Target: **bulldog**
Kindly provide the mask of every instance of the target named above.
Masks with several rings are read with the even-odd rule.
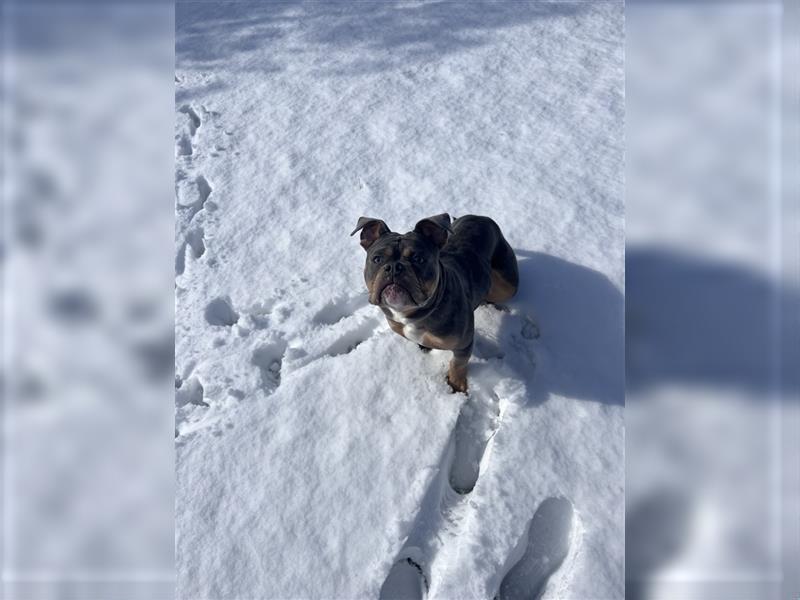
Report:
[[[423,350],[436,349],[453,351],[446,380],[454,392],[467,392],[467,365],[472,352],[474,335],[474,311],[480,304],[504,302],[515,295],[519,282],[516,257],[497,224],[488,217],[471,215],[461,217],[452,222],[447,213],[420,220],[411,232],[403,234],[391,232],[383,220],[361,216],[351,236],[360,231],[360,244],[367,253],[364,274],[370,303],[380,307],[394,332],[418,344]]]

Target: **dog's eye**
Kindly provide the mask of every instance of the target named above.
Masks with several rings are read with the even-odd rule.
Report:
[[[372,258],[372,262],[376,264],[380,264],[382,260],[382,257],[378,255],[377,255]]]
[[[415,264],[419,265],[424,264],[425,260],[423,256],[419,254],[415,254],[411,257],[411,261]]]

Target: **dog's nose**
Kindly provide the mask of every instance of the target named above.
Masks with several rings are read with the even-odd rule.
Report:
[[[398,262],[396,263],[389,263],[384,266],[384,271],[388,274],[393,274],[391,273],[398,274],[403,271],[403,265]]]

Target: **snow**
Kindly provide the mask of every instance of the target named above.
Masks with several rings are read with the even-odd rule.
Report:
[[[617,2],[415,3],[178,3],[176,15],[176,545],[179,598],[357,598],[391,596],[387,578],[396,563],[407,570],[391,578],[421,577],[429,598],[491,598],[520,558],[528,587],[544,587],[544,598],[621,598],[623,594],[624,441],[623,436],[623,5]],[[470,396],[450,393],[444,377],[450,352],[423,352],[391,331],[379,309],[368,304],[362,272],[365,252],[349,234],[360,215],[380,217],[395,231],[409,231],[418,219],[443,212],[484,214],[496,219],[519,258],[521,291],[503,310],[481,306],[476,312],[476,348],[469,367]]]

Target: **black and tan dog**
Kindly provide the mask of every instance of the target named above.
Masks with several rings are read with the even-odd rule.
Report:
[[[369,294],[369,301],[382,309],[393,331],[417,343],[424,349],[436,348],[453,352],[446,380],[454,391],[467,392],[467,365],[473,348],[474,326],[474,310],[482,303],[499,303],[511,298],[518,289],[518,269],[515,255],[496,223],[487,217],[471,215],[460,217],[451,224],[449,214],[441,214],[418,221],[413,231],[403,234],[391,232],[382,220],[361,216],[352,235],[361,230],[361,244],[367,252],[364,275]]]

